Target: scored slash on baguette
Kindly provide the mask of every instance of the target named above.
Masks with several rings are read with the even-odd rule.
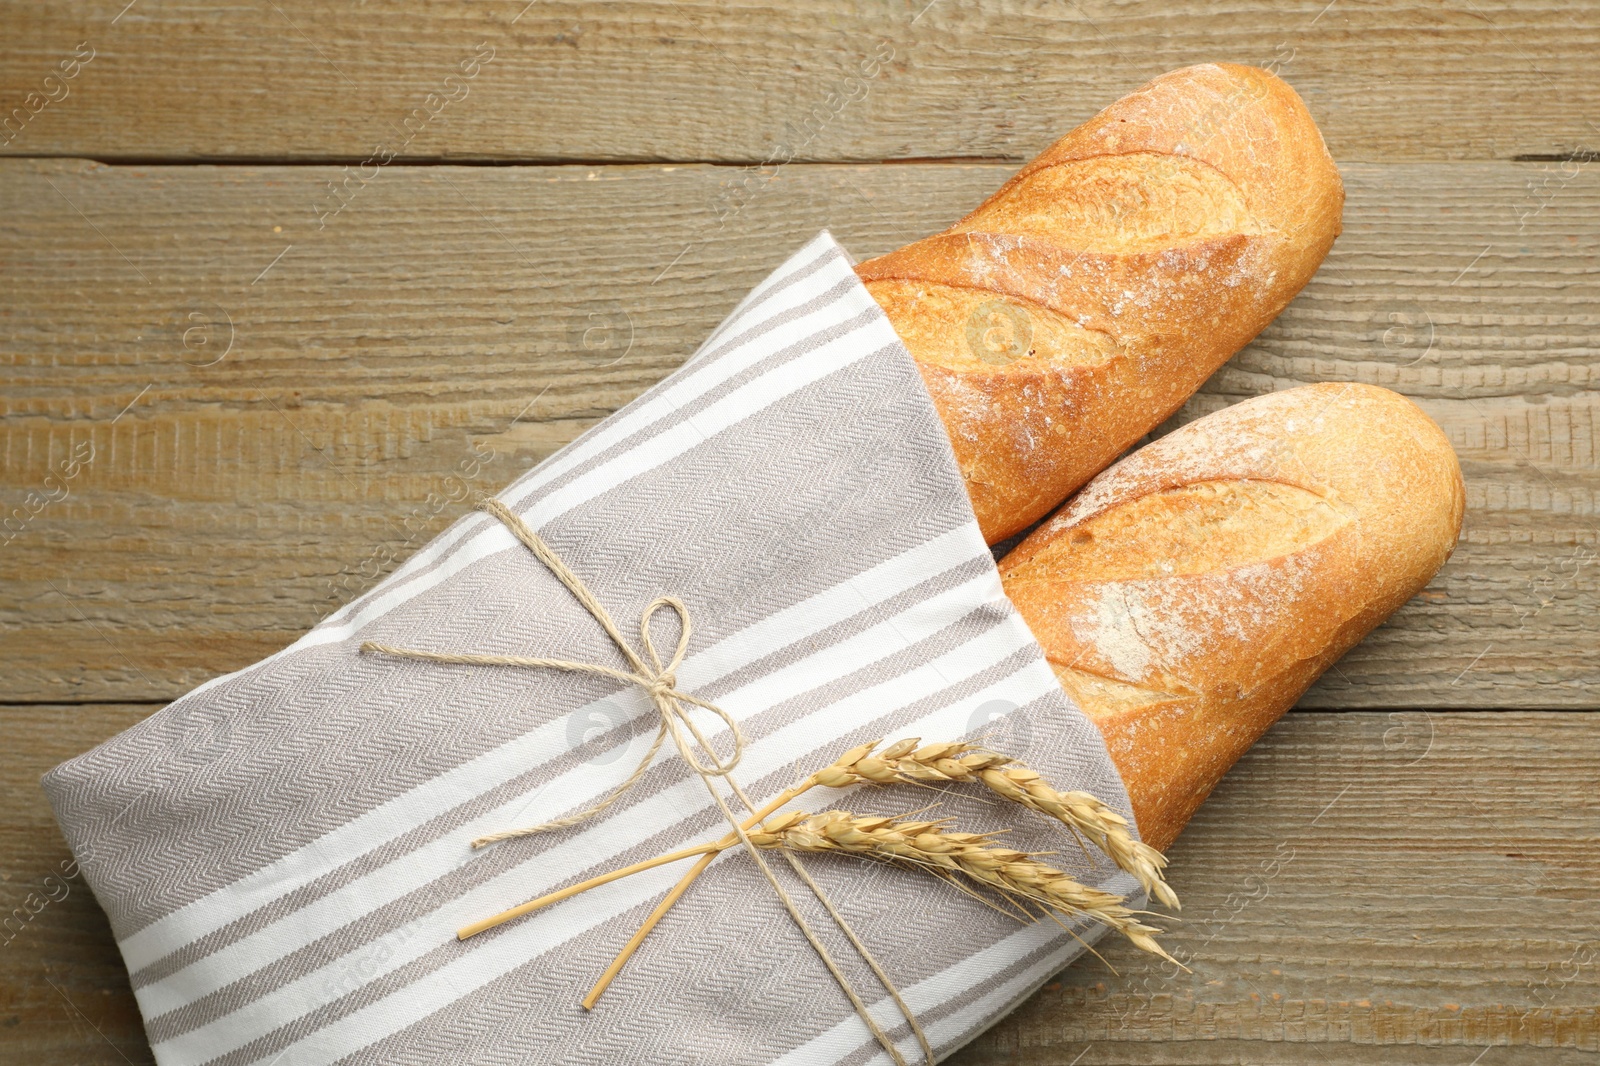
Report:
[[[1054,144],[952,229],[859,265],[858,272],[912,354],[946,425],[984,536],[993,544],[1031,525],[1181,405],[1207,377],[1273,319],[1310,278],[1339,232],[1343,195],[1338,173],[1306,108],[1291,88],[1266,70],[1235,65],[1203,65],[1166,74],[1124,98]]]
[[[1142,448],[1099,476],[1000,562],[1004,589],[1039,641],[1064,688],[1100,729],[1127,788],[1143,840],[1164,851],[1229,767],[1331,664],[1429,582],[1457,543],[1465,495],[1455,455],[1441,430],[1413,402],[1374,386],[1328,383],[1257,397],[1199,419]]]

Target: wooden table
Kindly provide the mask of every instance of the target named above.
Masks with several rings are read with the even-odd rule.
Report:
[[[1306,98],[1348,183],[1345,234],[1304,294],[1185,408],[1180,420],[1286,384],[1324,380],[1376,382],[1413,396],[1445,429],[1463,461],[1469,508],[1462,545],[1431,587],[1340,663],[1235,770],[1171,854],[1186,919],[1169,938],[1187,974],[1109,942],[1103,962],[1083,960],[958,1057],[961,1063],[1583,1063],[1600,1053],[1600,578],[1597,453],[1600,358],[1600,7],[1527,1],[1115,3],[846,2],[365,4],[353,9],[290,0],[222,7],[172,0],[6,4],[0,68],[7,118],[0,170],[0,411],[0,659],[6,749],[0,759],[1,1059],[38,1064],[151,1061],[108,924],[67,859],[36,777],[196,685],[280,648],[459,516],[470,493],[493,491],[668,372],[760,276],[824,225],[862,257],[944,227],[1055,137],[1158,72],[1209,59],[1274,65]]]

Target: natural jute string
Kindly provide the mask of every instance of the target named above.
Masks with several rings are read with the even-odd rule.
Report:
[[[420,651],[364,641],[361,651],[441,663],[561,670],[601,676],[638,686],[649,695],[661,718],[652,746],[628,778],[597,804],[579,813],[539,825],[491,834],[471,841],[474,848],[493,842],[569,826],[596,816],[620,798],[644,775],[666,736],[671,735],[680,756],[705,785],[713,801],[802,934],[826,966],[872,1034],[898,1066],[906,1066],[905,1060],[779,881],[713,782],[720,776],[750,812],[757,810],[730,774],[742,757],[746,741],[734,718],[714,704],[678,689],[675,674],[687,651],[692,629],[687,607],[675,597],[658,597],[644,609],[640,622],[641,655],[626,641],[603,605],[522,518],[494,499],[485,500],[479,507],[497,518],[550,570],[611,638],[631,668],[631,672],[596,664],[557,659]],[[932,1066],[934,1057],[927,1038],[900,993],[842,915],[791,854],[785,856],[883,984],[903,1014]],[[700,707],[716,715],[730,730],[734,749],[727,759],[720,757],[687,713],[685,704]],[[650,624],[657,609],[668,606],[678,615],[680,630],[675,652],[664,665],[652,640]],[[706,757],[698,757],[685,729]]]

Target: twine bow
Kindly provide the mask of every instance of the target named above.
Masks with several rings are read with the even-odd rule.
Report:
[[[743,756],[746,741],[736,721],[723,708],[677,688],[676,672],[685,657],[692,631],[688,609],[681,600],[668,596],[658,597],[643,610],[640,621],[640,643],[643,655],[630,646],[603,605],[557,555],[518,515],[494,498],[483,501],[479,508],[495,516],[547,567],[608,634],[632,670],[562,659],[438,652],[400,648],[368,640],[359,646],[363,652],[441,663],[558,670],[607,677],[643,688],[658,711],[660,721],[652,745],[630,775],[600,802],[579,813],[536,825],[489,834],[471,841],[473,847],[571,826],[596,816],[622,797],[648,770],[667,735],[671,734],[680,757],[704,783],[712,799],[799,929],[836,980],[869,1030],[898,1066],[906,1066],[905,1059],[801,913],[714,784],[720,777],[752,814],[757,809],[731,775]],[[924,1032],[891,980],[837,909],[792,853],[785,851],[785,859],[808,886],[891,995],[932,1066],[935,1057]],[[685,704],[711,711],[727,726],[732,737],[732,754],[724,760],[688,715]],[[664,664],[652,639],[651,623],[657,609],[669,607],[679,616],[679,638],[672,657]],[[706,756],[705,762],[695,754],[695,743]]]
[[[463,653],[442,653],[399,648],[371,641],[362,643],[361,651],[442,663],[561,670],[607,677],[640,687],[650,698],[661,718],[653,743],[630,775],[600,802],[577,814],[527,827],[488,834],[471,841],[475,849],[503,840],[569,827],[596,816],[620,799],[647,771],[669,732],[682,758],[700,777],[726,777],[741,760],[746,741],[736,721],[723,708],[677,688],[676,673],[687,651],[692,632],[688,608],[676,597],[658,597],[643,610],[640,621],[642,656],[629,645],[606,609],[559,557],[521,518],[493,498],[482,502],[481,509],[497,517],[547,567],[602,627],[631,667],[631,672],[597,664],[558,659]],[[734,749],[728,759],[721,758],[683,708],[687,703],[712,712],[728,727]],[[679,621],[679,638],[672,657],[664,665],[652,638],[651,623],[656,612],[665,606],[675,611]],[[685,727],[708,757],[703,763],[684,735]]]

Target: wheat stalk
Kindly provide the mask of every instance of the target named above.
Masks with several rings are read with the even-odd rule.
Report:
[[[1024,907],[1029,903],[1070,916],[1087,916],[1119,932],[1138,948],[1171,959],[1153,937],[1160,931],[1142,923],[1120,896],[1083,885],[1064,872],[1046,864],[1036,854],[1015,850],[996,842],[992,834],[952,831],[947,820],[905,821],[883,816],[860,816],[837,810],[819,814],[792,812],[772,818],[748,834],[751,843],[761,848],[788,848],[811,852],[835,852],[863,856],[965,877]]]
[[[937,743],[923,746],[917,737],[895,742],[874,755],[880,740],[859,745],[771,801],[744,823],[747,828],[814,787],[844,788],[859,784],[913,783],[918,784],[979,782],[1005,799],[1062,821],[1069,830],[1086,836],[1160,901],[1177,909],[1179,900],[1160,874],[1167,860],[1158,851],[1132,838],[1125,819],[1086,792],[1056,792],[1040,775],[1009,756],[966,742]],[[651,932],[720,852],[737,842],[731,834],[708,850],[674,854],[673,859],[695,853],[702,855],[632,935],[581,1002],[591,1008]],[[586,888],[590,881],[494,917],[479,927],[487,927]]]
[[[873,755],[875,744],[858,746],[812,777],[818,784],[830,787],[846,787],[860,783],[885,784],[895,782],[979,782],[1003,798],[1053,818],[1087,837],[1163,904],[1179,909],[1179,899],[1161,875],[1167,861],[1161,853],[1132,837],[1126,819],[1086,791],[1058,792],[1036,772],[1009,756],[966,742],[936,743],[919,747],[919,738],[900,740]]]
[[[1059,820],[1085,834],[1123,870],[1133,875],[1144,889],[1164,905],[1181,910],[1178,897],[1162,875],[1168,860],[1162,853],[1132,836],[1126,819],[1090,793],[1079,791],[1057,792],[1035,771],[1023,765],[1004,769],[985,771],[981,776],[983,783],[1000,795]]]
[[[939,783],[978,783],[1007,800],[1061,821],[1069,830],[1086,836],[1160,901],[1176,908],[1179,900],[1161,876],[1166,857],[1131,836],[1126,819],[1086,792],[1056,792],[1040,775],[1008,756],[971,743],[958,741],[922,745],[919,738],[907,738],[878,750],[879,740],[861,744],[766,803],[743,824],[746,829],[813,788],[903,782],[927,785]],[[462,940],[592,888],[663,864],[699,855],[700,859],[648,917],[585,997],[583,1006],[591,1008],[645,938],[717,855],[738,843],[737,837],[730,833],[718,841],[673,852],[594,877],[500,913],[457,931]],[[1122,898],[1099,892],[1103,898],[1121,906]],[[1052,870],[1058,879],[1068,875]],[[1098,891],[1077,885],[1084,892]]]

